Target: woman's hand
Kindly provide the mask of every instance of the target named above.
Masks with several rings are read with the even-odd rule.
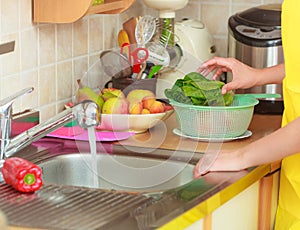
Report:
[[[214,71],[213,79],[217,79],[222,73],[227,72],[231,72],[233,77],[232,81],[224,85],[222,89],[222,94],[224,94],[228,91],[238,89],[238,88],[243,89],[250,88],[256,85],[258,81],[257,81],[260,70],[256,69],[244,64],[236,59],[232,58],[227,58],[215,57],[203,63],[203,65],[199,67],[198,72],[205,76]]]
[[[242,158],[242,154],[238,149],[237,151],[229,152],[220,152],[216,160],[209,170],[209,172],[218,171],[239,171],[243,169],[245,169]],[[196,165],[193,171],[194,177],[195,178],[197,178],[204,175],[202,173],[200,170],[200,166],[202,162],[202,158],[201,158]]]

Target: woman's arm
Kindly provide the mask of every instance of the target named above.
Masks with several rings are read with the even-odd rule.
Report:
[[[300,116],[298,118],[271,134],[252,143],[243,149],[242,154],[242,161],[241,168],[248,168],[248,167],[272,162],[283,159],[283,158],[299,152],[300,152]]]
[[[272,162],[283,159],[285,157],[300,152],[300,117],[299,117],[284,127],[279,129],[271,134],[252,143],[242,148],[235,151],[227,152],[220,152],[220,153],[217,159],[210,169],[210,171],[237,171],[245,169],[250,167]],[[194,170],[194,177],[200,177],[199,168],[201,163],[201,159],[196,166]]]
[[[215,79],[219,76],[224,72],[231,72],[233,77],[232,81],[224,85],[222,89],[223,94],[230,90],[241,89],[245,89],[250,88],[256,86],[268,84],[277,84],[281,83],[285,75],[285,71],[284,64],[280,64],[275,66],[261,69],[254,68],[244,64],[236,59],[232,58],[227,58],[215,57],[203,63],[203,65],[199,67],[198,71],[205,76],[212,72],[214,72],[213,78]]]

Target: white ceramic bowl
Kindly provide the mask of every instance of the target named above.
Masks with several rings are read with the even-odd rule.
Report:
[[[157,123],[166,119],[175,111],[171,110],[163,113],[143,114],[102,114],[101,117],[101,124],[95,128],[98,130],[123,131],[131,131],[137,133],[141,133],[146,131],[150,128],[156,125]]]

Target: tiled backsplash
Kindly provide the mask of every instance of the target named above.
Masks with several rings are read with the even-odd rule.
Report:
[[[0,9],[1,13],[0,24],[0,43],[16,40],[15,52],[0,55],[0,99],[4,98],[26,87],[32,86],[35,88],[34,92],[25,96],[21,99],[16,100],[13,107],[14,111],[18,112],[28,108],[36,108],[40,110],[43,120],[62,110],[64,103],[70,100],[76,87],[76,80],[82,77],[87,70],[99,59],[99,54],[102,50],[117,46],[117,34],[123,21],[132,16],[147,14],[158,15],[155,10],[146,8],[141,0],[137,0],[129,10],[119,15],[91,15],[71,24],[33,24],[32,19],[32,0],[0,0]],[[202,21],[213,35],[219,55],[226,56],[227,42],[227,19],[234,13],[257,5],[282,2],[282,0],[190,0],[185,8],[176,12],[176,19],[180,19],[185,17],[198,19]],[[100,79],[103,83],[109,79]]]

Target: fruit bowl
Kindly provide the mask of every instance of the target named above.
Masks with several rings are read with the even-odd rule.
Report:
[[[101,124],[96,127],[97,130],[121,131],[129,131],[133,132],[138,133],[146,132],[149,128],[153,127],[158,124],[158,123],[167,119],[174,111],[175,110],[170,110],[162,113],[144,114],[102,114],[101,117]]]

